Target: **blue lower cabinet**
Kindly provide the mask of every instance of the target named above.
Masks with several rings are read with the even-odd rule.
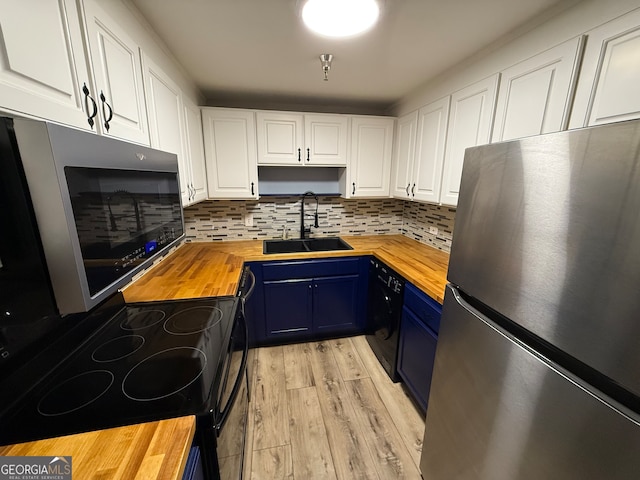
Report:
[[[252,345],[291,341],[305,340],[349,333],[360,333],[364,331],[366,304],[368,257],[349,257],[338,259],[302,260],[292,261],[254,262],[249,264],[256,277],[256,287],[248,309],[252,314],[249,320]]]
[[[398,357],[398,372],[415,401],[424,412],[427,408],[430,387],[437,342],[437,329],[440,323],[441,309],[440,305],[411,284],[407,284],[405,290],[405,298],[400,329]]]
[[[264,302],[267,337],[278,336],[288,336],[306,334],[312,332],[312,300],[313,290],[312,280],[307,279],[299,280],[269,281],[264,282]]]
[[[201,457],[200,450],[198,446],[192,446],[189,453],[186,463],[182,478],[182,480],[204,480],[204,476]]]
[[[313,326],[316,332],[336,332],[340,330],[354,330],[358,328],[358,297],[359,275],[347,275],[343,276],[313,279]]]
[[[262,274],[262,266],[260,262],[249,262],[244,265],[248,266],[254,275],[256,284],[252,293],[248,299],[245,306],[245,319],[247,323],[249,335],[249,343],[250,347],[254,347],[264,342],[266,338],[266,333],[264,317],[264,286]]]

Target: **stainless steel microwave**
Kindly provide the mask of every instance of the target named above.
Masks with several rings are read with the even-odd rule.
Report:
[[[85,312],[104,300],[125,284],[156,257],[169,249],[184,237],[184,222],[181,202],[176,155],[42,121],[15,119],[6,121],[12,130],[13,156],[19,159],[35,219],[57,308],[60,314]]]

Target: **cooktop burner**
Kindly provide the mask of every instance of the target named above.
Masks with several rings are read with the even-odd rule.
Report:
[[[68,379],[57,385],[41,399],[37,406],[38,411],[41,415],[48,416],[55,416],[68,414],[76,411],[92,403],[104,395],[113,383],[114,379],[114,375],[110,372],[106,370],[94,370],[76,375]],[[68,394],[73,391],[73,395]]]
[[[143,401],[158,400],[177,393],[194,382],[203,372],[207,362],[205,353],[198,349],[190,347],[178,347],[165,350],[150,356],[139,363],[126,375],[122,385],[123,393],[132,400]]]
[[[51,351],[73,353],[59,356],[61,363],[54,367],[37,357],[29,365],[29,379],[38,372],[41,381],[30,391],[14,395],[15,402],[0,413],[0,445],[185,415],[205,415],[215,409],[215,397],[222,374],[238,306],[238,299],[230,296],[125,305],[121,293],[82,318],[78,325],[89,332],[82,344],[67,344],[68,335],[51,344]]]
[[[166,315],[164,311],[151,309],[152,310],[128,309],[125,313],[122,321],[120,325],[123,330],[132,331],[142,330],[153,326],[164,320]]]
[[[132,354],[142,347],[145,342],[144,336],[136,335],[128,335],[126,336],[118,337],[108,341],[95,349],[92,354],[92,359],[97,362],[102,363],[116,361]]]
[[[182,310],[174,314],[165,322],[164,326],[165,332],[175,335],[188,335],[201,332],[213,327],[221,321],[223,314],[219,308],[215,307],[193,307]]]

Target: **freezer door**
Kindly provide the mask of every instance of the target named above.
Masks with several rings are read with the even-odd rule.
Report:
[[[640,397],[640,294],[640,157],[640,120],[547,135],[468,149],[465,158],[448,278],[465,292],[632,392]]]
[[[532,351],[465,302],[454,288],[447,287],[426,421],[424,442],[421,460],[421,471],[425,479],[470,480],[597,480],[606,479],[610,480],[638,478],[640,470],[640,425],[597,397],[575,379]]]

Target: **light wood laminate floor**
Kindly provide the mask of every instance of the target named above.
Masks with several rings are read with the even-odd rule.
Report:
[[[380,366],[364,336],[297,344],[259,348],[255,353],[247,440],[249,444],[244,475],[252,480],[371,479],[421,479],[418,467],[424,429],[424,420],[399,384],[394,384]]]

